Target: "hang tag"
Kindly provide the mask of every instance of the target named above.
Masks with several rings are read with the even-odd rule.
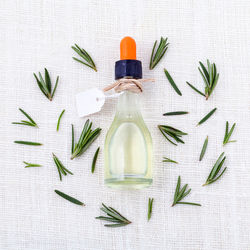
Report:
[[[93,88],[77,94],[76,97],[76,102],[77,112],[80,117],[83,117],[100,111],[105,102],[105,96],[102,90],[101,90],[97,88]]]

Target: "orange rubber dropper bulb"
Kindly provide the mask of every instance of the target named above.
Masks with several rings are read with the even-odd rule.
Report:
[[[127,36],[122,39],[120,43],[120,60],[136,60],[136,44],[135,40],[131,37]]]

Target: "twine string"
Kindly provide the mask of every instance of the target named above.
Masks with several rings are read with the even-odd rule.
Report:
[[[143,92],[143,90],[142,83],[147,82],[153,82],[156,80],[152,79],[134,79],[122,78],[111,84],[103,88],[103,92],[106,92],[112,89],[113,89],[118,93],[125,91],[123,90],[128,90],[135,93],[139,93]]]

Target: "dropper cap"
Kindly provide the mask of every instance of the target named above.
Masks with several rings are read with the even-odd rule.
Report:
[[[142,78],[142,68],[141,61],[137,60],[136,59],[136,43],[134,39],[130,37],[125,37],[121,40],[120,45],[120,60],[116,62],[115,67],[115,78],[116,80],[122,78],[131,78],[138,79]]]

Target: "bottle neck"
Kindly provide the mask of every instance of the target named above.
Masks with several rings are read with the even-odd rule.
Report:
[[[123,115],[130,116],[134,114],[140,114],[139,103],[139,94],[131,92],[127,90],[126,90],[119,96],[118,101],[116,114],[119,115]]]

